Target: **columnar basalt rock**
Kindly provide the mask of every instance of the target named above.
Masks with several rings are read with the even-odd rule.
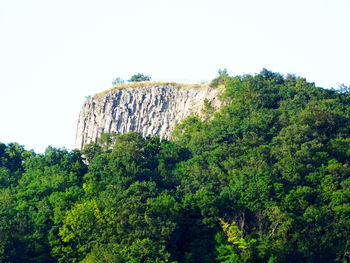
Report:
[[[170,83],[158,84],[160,83],[140,83],[137,85],[118,87],[102,94],[98,94],[86,100],[80,112],[77,128],[76,139],[76,148],[81,149],[88,143],[97,141],[100,135],[104,133],[115,132],[118,134],[130,131],[138,131],[144,136],[151,136],[158,135],[162,138],[170,138],[171,133],[178,122],[191,115],[197,115],[201,116],[205,100],[207,100],[214,109],[217,109],[224,103],[219,99],[220,89],[216,88],[212,88],[207,85],[185,85]]]

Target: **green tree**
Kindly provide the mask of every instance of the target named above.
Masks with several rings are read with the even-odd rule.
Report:
[[[135,82],[150,81],[151,79],[152,78],[148,76],[141,73],[137,73],[139,74],[136,74],[132,76],[131,77],[129,81],[131,82]]]
[[[122,78],[118,77],[116,78],[112,81],[113,86],[114,85],[123,84],[124,82],[124,80]]]
[[[227,69],[223,69],[222,71],[221,68],[218,72],[219,76],[212,80],[210,84],[211,87],[218,87],[220,85],[224,85],[230,78],[229,74],[228,73]]]

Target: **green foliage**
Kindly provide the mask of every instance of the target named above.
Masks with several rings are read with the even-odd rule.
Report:
[[[134,132],[121,135],[105,134],[95,143],[88,144],[83,151],[69,151],[49,147],[43,155],[29,152],[17,144],[0,144],[0,262],[130,262],[177,262],[182,263],[227,262],[349,262],[350,258],[350,97],[347,92],[321,89],[301,78],[292,75],[284,76],[264,69],[260,74],[230,77],[224,69],[215,81],[214,85],[225,85],[224,97],[229,103],[214,115],[208,101],[204,102],[204,119],[189,117],[176,127],[172,141],[161,140],[157,137],[145,138]]]
[[[210,84],[210,87],[217,87],[221,85],[225,85],[225,84],[230,78],[229,73],[228,75],[227,69],[223,69],[222,71],[221,68],[218,72],[219,76],[212,80]]]
[[[151,79],[152,78],[148,76],[141,73],[139,73],[134,75],[130,78],[129,82],[130,81],[131,82],[135,82],[150,81]]]

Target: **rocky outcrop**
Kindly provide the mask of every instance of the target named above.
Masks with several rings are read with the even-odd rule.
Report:
[[[101,134],[110,132],[123,133],[130,131],[138,131],[144,136],[149,136],[158,135],[162,138],[169,138],[175,126],[178,122],[191,115],[201,115],[205,99],[215,109],[219,108],[223,103],[219,98],[220,89],[215,88],[211,88],[207,85],[184,85],[172,83],[140,83],[136,84],[120,86],[106,92],[87,99],[82,108],[79,117],[76,135],[76,148],[81,149],[89,142],[95,142]]]

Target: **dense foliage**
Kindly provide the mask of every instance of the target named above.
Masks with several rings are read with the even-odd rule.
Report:
[[[145,75],[141,73],[136,73],[138,74],[134,74],[130,79],[129,82],[135,82],[150,81],[151,79],[151,77],[147,75]]]
[[[303,79],[291,75],[286,77],[264,70],[260,74],[234,77],[224,76],[226,106],[209,118],[190,117],[177,127],[172,141],[141,137],[137,132],[122,135],[106,134],[96,143],[88,144],[82,152],[48,148],[44,154],[30,153],[17,144],[0,145],[0,262],[127,262],[131,263],[152,262],[226,262],[350,262],[350,97],[348,93],[317,88]],[[214,114],[207,110],[203,114]]]

